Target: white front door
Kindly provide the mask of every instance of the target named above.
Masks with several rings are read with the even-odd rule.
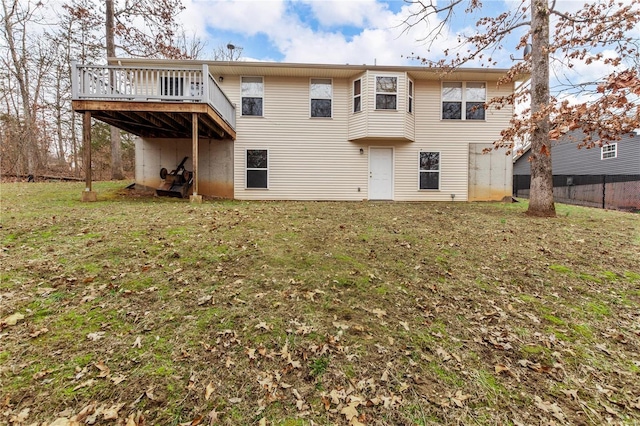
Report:
[[[369,200],[393,200],[393,148],[375,148],[371,147],[369,153]]]

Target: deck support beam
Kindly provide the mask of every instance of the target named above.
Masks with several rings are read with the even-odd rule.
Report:
[[[97,201],[97,196],[96,192],[92,190],[91,158],[91,112],[86,110],[83,114],[83,131],[82,135],[84,152],[84,159],[83,161],[85,169],[85,189],[82,194],[82,202],[88,202]]]
[[[198,142],[199,114],[194,112],[192,115],[192,158],[194,179],[193,188],[193,193],[190,198],[190,202],[202,203],[202,195],[198,195],[199,184],[198,186],[199,179],[198,160]]]

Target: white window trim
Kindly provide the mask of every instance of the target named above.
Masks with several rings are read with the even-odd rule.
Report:
[[[254,75],[255,76],[248,75],[240,76],[240,114],[241,117],[264,117],[265,111],[265,85],[264,76],[260,76]],[[262,81],[262,92],[261,96],[262,102],[262,115],[242,115],[242,100],[244,97],[242,94],[242,88],[243,78],[260,78]]]
[[[270,186],[270,150],[265,148],[246,148],[244,158],[244,170],[245,190],[268,190]],[[247,172],[250,170],[266,170],[262,168],[249,168],[247,164],[247,156],[248,158],[247,152],[250,150],[258,150],[267,152],[267,169],[266,167],[267,175],[267,188],[249,187],[248,185]]]
[[[604,160],[617,158],[617,154],[618,152],[617,147],[618,143],[611,143],[607,144],[603,144],[601,148],[601,160]],[[609,154],[613,152],[613,156],[606,156],[605,158],[605,154]],[[606,147],[606,152],[605,150]]]
[[[363,111],[362,94],[363,90],[362,79],[360,76],[360,78],[354,79],[352,82],[353,99],[352,106],[352,113],[354,114],[359,113]],[[360,92],[357,96],[355,93],[355,83],[356,81],[360,81]],[[356,97],[360,99],[360,109],[357,111],[355,111],[355,101]]]
[[[398,97],[400,76],[396,75],[375,75],[373,80],[374,84],[374,109],[377,111],[398,111],[399,103],[399,95]],[[377,77],[390,77],[396,79],[396,90],[395,94],[396,98],[396,109],[382,109],[377,107],[377,95],[379,94],[377,90]],[[395,95],[391,92],[380,92],[380,94],[389,95]]]
[[[334,113],[334,87],[333,78],[319,78],[315,77],[309,79],[309,118],[316,119],[333,119]],[[328,117],[313,117],[311,114],[312,110],[311,103],[312,99],[311,94],[311,88],[312,80],[330,80],[331,84],[331,98],[329,98],[331,102],[331,115]],[[319,99],[321,98],[316,98]]]
[[[423,192],[437,192],[441,191],[442,166],[442,156],[441,151],[439,151],[422,149],[418,151],[418,160],[417,164],[418,172],[418,178],[417,185],[418,191]],[[438,153],[439,159],[439,168],[437,172],[438,174],[438,189],[424,189],[420,188],[420,177],[421,173],[436,173],[436,171],[429,171],[420,169],[420,156],[422,152],[434,153]]]
[[[487,121],[487,110],[485,110],[485,115],[484,119],[480,120],[476,119],[466,119],[466,85],[469,83],[481,83],[485,85],[485,99],[484,103],[487,104],[488,92],[488,85],[486,81],[467,81],[453,80],[451,81],[441,81],[440,100],[440,120],[448,122],[466,121],[475,122],[483,122]],[[462,83],[462,98],[461,115],[461,119],[445,119],[442,114],[442,106],[444,101],[443,96],[443,89],[444,83]],[[469,101],[472,102],[478,102],[476,101]],[[415,85],[414,90],[415,92]]]
[[[412,114],[414,113],[415,109],[415,84],[413,80],[409,78],[407,82],[407,95],[408,93],[407,102],[407,113]],[[410,88],[412,89],[410,92]]]

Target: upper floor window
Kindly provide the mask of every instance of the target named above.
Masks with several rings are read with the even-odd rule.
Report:
[[[311,79],[310,84],[310,112],[311,117],[332,117],[332,83],[331,79]]]
[[[442,119],[467,120],[484,120],[485,118],[486,83],[458,82],[444,82],[442,85]]]
[[[609,143],[611,144],[606,144],[602,146],[601,151],[601,159],[617,158],[617,143]]]
[[[241,77],[242,116],[263,116],[263,101],[264,85],[262,77]]]
[[[376,76],[376,109],[388,109],[393,110],[397,109],[397,96],[398,86],[397,77],[381,76]]]
[[[414,85],[412,80],[408,80],[408,99],[407,110],[409,113],[413,113],[413,97]]]
[[[361,79],[358,79],[353,82],[353,112],[360,112],[362,107],[361,102],[362,99],[361,94]]]

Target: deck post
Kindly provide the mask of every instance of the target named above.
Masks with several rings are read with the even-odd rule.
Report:
[[[199,178],[198,163],[199,162],[198,157],[198,113],[192,113],[192,158],[194,179],[193,188],[193,193],[190,198],[190,202],[202,203],[202,196],[198,194],[199,185],[198,187]]]
[[[91,161],[91,112],[86,110],[83,114],[83,143],[84,153],[85,181],[85,189],[82,194],[82,201],[86,202],[97,201],[97,196],[96,192],[92,191]]]

